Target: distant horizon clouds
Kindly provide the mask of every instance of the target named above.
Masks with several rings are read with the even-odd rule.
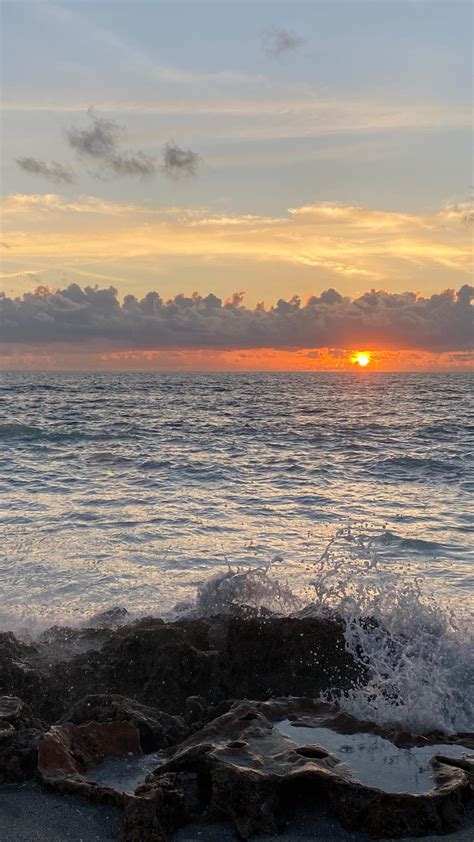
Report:
[[[268,309],[262,301],[253,308],[244,306],[244,292],[236,292],[224,301],[216,295],[180,294],[166,301],[153,290],[140,299],[128,293],[121,302],[114,287],[84,286],[73,283],[63,289],[53,290],[41,285],[34,292],[15,298],[0,294],[0,335],[2,343],[36,344],[105,342],[115,348],[250,349],[266,348],[284,350],[325,347],[368,347],[439,352],[472,350],[474,346],[474,287],[465,283],[457,292],[451,289],[426,297],[409,292],[395,294],[373,289],[352,299],[331,288],[302,302],[298,296],[279,300]]]

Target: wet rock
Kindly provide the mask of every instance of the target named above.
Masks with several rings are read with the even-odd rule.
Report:
[[[201,696],[206,707],[219,705],[227,700],[244,696],[261,699],[283,695],[314,696],[330,687],[341,690],[366,679],[364,673],[345,650],[342,624],[334,619],[255,617],[246,618],[225,616],[201,620],[183,619],[167,624],[160,619],[146,618],[115,629],[52,629],[38,641],[38,647],[24,648],[10,635],[2,651],[0,640],[0,665],[7,664],[2,691],[20,696],[30,703],[35,713],[50,722],[59,720],[69,708],[86,695],[117,694],[172,714],[184,714],[188,697]]]
[[[126,608],[118,606],[116,606],[104,611],[96,613],[89,619],[85,625],[89,627],[97,629],[102,628],[108,628],[115,629],[130,621],[130,615]]]
[[[6,695],[17,696],[29,702],[42,697],[45,691],[45,678],[40,671],[34,667],[33,662],[38,653],[37,647],[25,644],[16,639],[12,633],[0,633],[0,692]]]
[[[349,768],[320,745],[298,745],[291,742],[274,727],[275,720],[284,716],[306,721],[311,713],[318,722],[328,723],[338,714],[328,705],[295,699],[280,699],[267,702],[236,702],[231,710],[188,738],[161,769],[160,773],[193,771],[201,782],[201,788],[208,793],[207,816],[213,819],[230,819],[241,837],[245,839],[256,833],[277,833],[286,822],[289,810],[299,803],[313,803],[320,800],[327,804],[339,821],[349,829],[363,831],[379,838],[449,832],[460,822],[470,793],[469,776],[462,761],[460,765],[445,757],[438,757],[432,761],[433,785],[428,791],[418,794],[387,791],[363,784],[354,779]]]
[[[313,618],[300,619],[289,617],[274,619],[229,619],[227,627],[226,643],[222,661],[222,667],[227,697],[265,698],[285,695],[314,696],[331,687],[342,689],[349,686],[355,681],[361,681],[364,677],[345,648],[342,622]]]
[[[20,698],[4,696],[0,698],[0,783],[19,781],[32,777],[36,771],[39,741],[47,726],[39,720],[33,717],[29,708]]]
[[[139,730],[141,748],[146,753],[155,751],[175,745],[185,737],[185,727],[183,719],[144,705],[132,699],[115,694],[96,694],[87,696],[76,703],[61,720],[61,724],[69,722],[79,725],[90,721],[103,722],[111,721],[130,722]]]
[[[38,771],[43,781],[47,783],[63,781],[67,790],[66,784],[75,780],[81,782],[88,769],[95,766],[106,758],[129,753],[141,753],[138,729],[131,722],[108,722],[104,723],[90,722],[82,725],[68,724],[52,726],[40,740],[38,752]]]
[[[179,785],[178,776],[174,773],[158,776],[148,783],[143,785],[137,789],[135,795],[127,800],[123,816],[120,839],[124,842],[163,842],[168,838],[168,834],[189,821],[189,815],[184,802],[184,794]]]

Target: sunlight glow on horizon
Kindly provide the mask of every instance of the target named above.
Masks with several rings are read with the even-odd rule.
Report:
[[[351,358],[351,362],[361,367],[367,367],[371,360],[371,355],[366,352],[358,352]]]

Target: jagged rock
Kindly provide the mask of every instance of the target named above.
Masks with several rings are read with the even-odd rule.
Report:
[[[100,722],[115,721],[127,721],[133,723],[139,731],[141,747],[144,752],[151,752],[175,745],[185,737],[185,727],[183,719],[141,704],[132,699],[115,694],[97,694],[87,696],[76,703],[61,719],[61,723],[71,722],[77,725],[92,721]]]
[[[34,667],[33,661],[39,652],[35,646],[25,644],[16,639],[12,632],[0,633],[0,692],[6,695],[17,696],[29,702],[42,697],[45,691],[45,677]]]
[[[30,709],[21,699],[15,697],[3,696],[0,699],[0,783],[4,783],[23,780],[33,776],[36,770],[39,741],[47,726],[39,720],[32,716]]]
[[[65,711],[85,696],[99,694],[117,694],[173,714],[184,714],[188,697],[201,696],[206,706],[215,706],[231,698],[264,698],[287,694],[315,696],[329,687],[343,689],[365,679],[364,673],[345,650],[342,624],[334,619],[255,617],[245,619],[226,616],[200,620],[182,619],[172,623],[146,618],[115,629],[51,629],[41,637],[36,647],[23,647],[11,634],[0,648],[0,661],[3,683],[0,691],[24,697],[38,716],[52,723],[65,715]]]

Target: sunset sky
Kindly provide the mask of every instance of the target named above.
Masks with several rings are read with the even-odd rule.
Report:
[[[2,209],[3,216],[0,315],[0,366],[4,368],[325,369],[352,368],[355,350],[372,352],[367,369],[468,368],[473,360],[471,153],[471,4],[462,0],[406,0],[306,2],[117,2],[7,2],[2,3],[3,30]]]

